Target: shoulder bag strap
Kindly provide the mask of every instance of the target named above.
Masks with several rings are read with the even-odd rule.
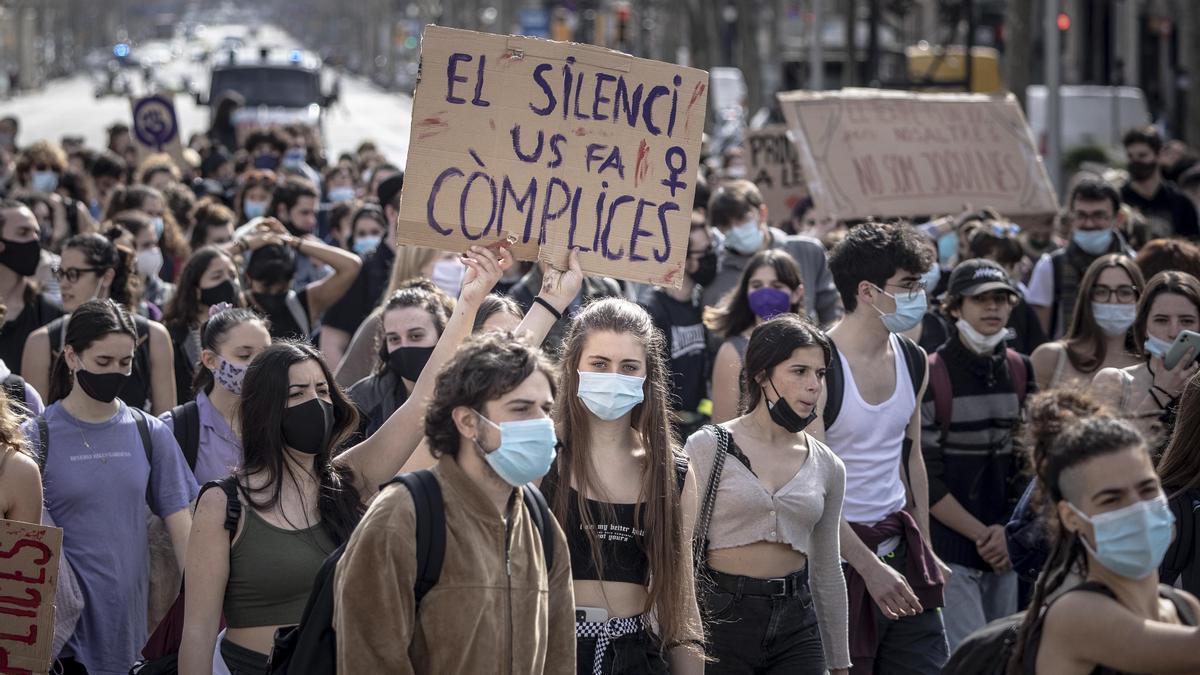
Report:
[[[726,456],[728,454],[730,435],[728,431],[719,425],[706,425],[710,432],[716,436],[718,448],[714,454],[713,466],[697,518],[693,534],[693,543],[694,563],[697,568],[703,565],[706,557],[708,538],[708,530]]]

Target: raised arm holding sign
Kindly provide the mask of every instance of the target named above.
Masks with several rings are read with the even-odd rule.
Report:
[[[642,59],[597,47],[428,26],[423,35],[421,77],[413,103],[413,134],[397,231],[398,242],[460,252],[473,243],[516,235],[513,251],[518,259],[545,261],[565,270],[568,250],[579,249],[581,268],[590,273],[675,287],[681,280],[707,100],[707,72]]]

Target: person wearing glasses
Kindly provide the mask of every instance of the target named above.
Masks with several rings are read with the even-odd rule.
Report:
[[[35,215],[29,207],[15,199],[0,200],[0,300],[6,307],[5,320],[0,331],[0,363],[5,375],[21,375],[25,343],[30,334],[63,314],[62,306],[40,289],[34,279],[41,259],[39,239],[40,230]]]
[[[23,353],[22,374],[49,404],[54,402],[51,394],[51,367],[62,351],[71,312],[89,300],[112,299],[130,314],[137,331],[136,349],[130,377],[124,382],[117,396],[129,406],[144,409],[159,415],[176,406],[173,350],[168,331],[160,324],[138,315],[135,310],[140,300],[133,251],[115,245],[101,234],[89,233],[73,236],[64,243],[61,264],[54,270],[62,291],[64,309],[69,313],[30,333]]]
[[[1083,276],[1079,292],[1086,301],[1076,303],[1069,327],[1063,338],[1038,347],[1031,356],[1038,387],[1045,390],[1067,386],[1086,386],[1099,370],[1106,368],[1125,368],[1142,362],[1137,355],[1140,351],[1132,330],[1137,311],[1136,304],[1145,285],[1139,266],[1129,257],[1119,254],[1108,254],[1094,261]]]
[[[1069,203],[1072,231],[1070,243],[1064,248],[1041,257],[1035,266],[1030,280],[1027,300],[1036,313],[1045,333],[1053,339],[1059,339],[1065,334],[1075,307],[1081,280],[1088,267],[1100,256],[1111,253],[1133,254],[1117,229],[1117,214],[1121,204],[1120,197],[1115,188],[1101,180],[1088,178],[1079,182],[1072,191]]]
[[[1200,348],[1190,347],[1170,370],[1163,361],[1181,331],[1200,331],[1200,280],[1187,273],[1169,271],[1160,273],[1149,281],[1139,301],[1133,329],[1135,343],[1140,349],[1141,363],[1123,369],[1107,368],[1097,373],[1093,382],[1093,390],[1098,400],[1108,405],[1134,424],[1141,433],[1156,458],[1165,447],[1174,427],[1179,398],[1186,384],[1197,371],[1197,358],[1200,354]]]
[[[823,405],[817,405],[818,418],[807,428],[814,437],[828,445],[846,465],[846,486],[840,537],[841,557],[847,561],[850,650],[855,672],[908,673],[939,673],[949,655],[941,612],[946,568],[930,549],[929,485],[920,442],[921,409],[928,369],[925,351],[901,334],[920,323],[928,307],[922,275],[932,266],[934,255],[908,223],[886,224],[868,222],[852,229],[830,254],[830,268],[846,312],[845,318],[828,332],[833,348]]]

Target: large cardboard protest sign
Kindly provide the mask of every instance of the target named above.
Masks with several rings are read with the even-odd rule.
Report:
[[[770,221],[775,225],[788,219],[794,207],[807,196],[798,150],[788,137],[786,125],[768,125],[759,129],[747,131],[745,135],[744,153],[750,178],[757,186],[768,209]]]
[[[707,101],[707,73],[591,46],[428,26],[422,38],[421,77],[414,96],[412,133],[396,241],[457,252],[512,236],[518,240],[512,249],[518,259],[546,261],[564,268],[570,248],[579,248],[584,271],[631,280],[674,286],[681,282]]]
[[[790,92],[777,95],[800,156],[809,191],[818,212],[845,219],[879,216],[888,217],[958,213],[967,205],[993,208],[1008,217],[1054,213],[1057,209],[1056,197],[1023,114],[1012,94],[1002,97],[971,94],[926,94],[870,89],[850,89],[828,92]]]
[[[49,670],[54,634],[54,605],[63,535],[62,529],[0,519],[0,673],[45,673]]]
[[[139,161],[152,154],[161,153],[168,153],[180,167],[184,166],[183,149],[179,124],[172,96],[168,94],[156,94],[131,100],[131,110],[132,116],[131,135],[137,148]]]

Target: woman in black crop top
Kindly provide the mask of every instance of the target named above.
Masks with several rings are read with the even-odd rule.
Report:
[[[1159,585],[1158,568],[1171,541],[1173,518],[1142,436],[1126,421],[1103,415],[1079,418],[1073,413],[1082,394],[1059,391],[1035,397],[1029,408],[1033,461],[1037,471],[1038,493],[1048,500],[1045,511],[1052,512],[1049,527],[1057,530],[1056,544],[1036,589],[1008,672],[1047,675],[1106,675],[1123,673],[1200,672],[1200,628],[1195,627],[1200,604],[1191,594]],[[1047,599],[1077,567],[1084,570],[1086,581],[1047,604]]]
[[[605,299],[590,304],[576,316],[565,341],[555,415],[563,448],[545,483],[547,497],[567,535],[571,551],[577,619],[577,673],[702,673],[702,624],[696,602],[690,544],[697,503],[696,483],[671,436],[666,394],[667,371],[663,356],[663,337],[642,307],[622,299]]]

